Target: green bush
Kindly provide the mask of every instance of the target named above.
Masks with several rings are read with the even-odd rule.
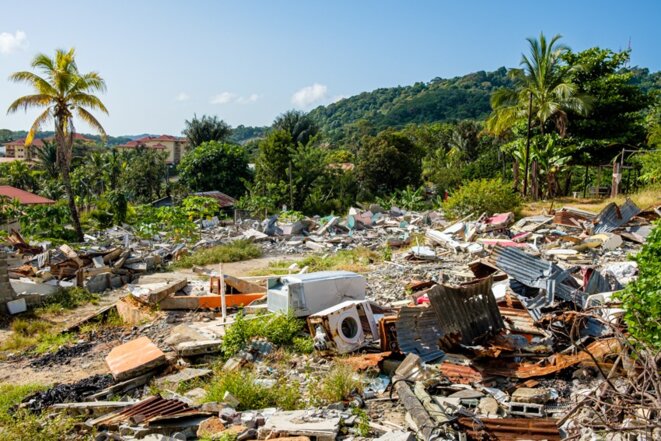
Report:
[[[247,320],[241,312],[236,317],[235,322],[226,330],[222,345],[223,354],[228,357],[234,355],[240,350],[252,339],[258,337],[265,338],[272,343],[279,346],[291,346],[296,350],[297,347],[304,348],[305,345],[300,341],[296,344],[296,339],[305,326],[305,322],[295,317],[282,314],[271,314],[262,316],[256,319]]]
[[[513,191],[512,184],[499,178],[495,179],[483,179],[471,181],[461,187],[456,191],[452,193],[448,200],[443,203],[443,208],[449,216],[460,217],[473,213],[479,215],[484,212],[491,214],[513,211],[517,211],[521,205],[521,201],[518,195]]]
[[[624,319],[632,336],[641,341],[661,349],[661,227],[661,222],[656,221],[656,226],[647,238],[642,250],[633,259],[638,263],[639,273],[638,278],[627,286],[623,292],[619,293],[619,297],[622,301],[625,310]]]
[[[208,219],[219,213],[220,207],[218,200],[210,197],[200,196],[187,196],[182,203],[182,207],[190,220],[204,219]]]

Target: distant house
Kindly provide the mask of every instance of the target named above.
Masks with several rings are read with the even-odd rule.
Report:
[[[5,144],[5,158],[12,158],[16,160],[32,160],[35,156],[35,151],[38,149],[43,148],[44,144],[44,140],[50,142],[54,140],[54,135],[46,138],[35,138],[30,145],[25,146],[25,138],[16,139]],[[85,143],[94,143],[95,141],[77,133],[73,136],[74,142]]]
[[[55,201],[35,194],[27,191],[10,186],[0,185],[0,197],[4,196],[12,200],[18,200],[19,203],[23,205],[50,205],[55,203]]]
[[[169,164],[176,164],[180,162],[181,158],[185,153],[188,147],[188,143],[186,138],[177,137],[169,135],[161,135],[159,136],[148,136],[131,141],[121,145],[116,146],[117,149],[122,150],[132,150],[142,145],[148,148],[166,152],[167,154],[166,162]]]

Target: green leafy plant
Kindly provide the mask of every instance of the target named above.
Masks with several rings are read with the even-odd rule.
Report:
[[[221,210],[218,201],[213,198],[201,196],[189,196],[183,200],[182,207],[188,216],[189,220],[208,219],[216,215]]]
[[[349,365],[338,362],[332,368],[329,373],[317,381],[311,381],[309,392],[314,401],[316,401],[320,404],[329,404],[346,400],[350,398],[353,393],[361,393],[363,389],[363,383],[361,377],[356,374]]]
[[[484,179],[471,181],[452,193],[448,200],[443,203],[443,208],[450,216],[459,217],[472,213],[478,215],[484,212],[491,214],[512,211],[517,211],[521,205],[521,201],[518,195],[513,191],[511,183],[498,179]]]
[[[220,263],[235,262],[256,258],[261,256],[262,252],[259,246],[248,240],[239,239],[229,243],[208,248],[201,249],[187,256],[182,257],[179,261],[175,262],[172,266],[176,268],[190,268],[194,266],[201,266]]]
[[[222,345],[223,354],[228,357],[233,355],[243,348],[251,339],[259,337],[264,338],[276,345],[281,346],[285,346],[297,347],[305,349],[307,344],[296,340],[305,326],[305,321],[292,316],[283,314],[270,314],[261,316],[255,319],[247,319],[241,311],[236,317],[234,323],[226,330]]]
[[[637,339],[657,348],[661,348],[661,230],[661,222],[657,221],[654,228],[647,238],[642,250],[633,258],[638,263],[639,273],[638,278],[627,286],[618,296],[622,301],[625,310],[624,319],[628,326],[629,332]]]
[[[290,380],[280,379],[272,386],[265,385],[256,380],[254,372],[242,370],[244,371],[219,372],[206,388],[207,392],[204,401],[211,402],[222,402],[227,391],[239,401],[238,410],[261,409],[268,407],[275,407],[286,410],[293,410],[301,407],[302,401],[300,385]]]

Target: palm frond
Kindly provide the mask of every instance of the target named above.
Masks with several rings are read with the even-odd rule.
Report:
[[[25,145],[31,145],[37,133],[46,121],[48,121],[52,116],[51,110],[52,109],[48,108],[37,117],[33,123],[25,139]]]
[[[20,72],[16,72],[10,75],[9,80],[15,82],[21,82],[26,83],[30,85],[37,91],[41,94],[46,94],[55,96],[58,93],[55,90],[47,80],[32,72],[26,71],[22,71]]]
[[[14,113],[21,108],[25,110],[36,107],[39,108],[50,105],[53,101],[52,97],[48,95],[37,94],[35,95],[28,95],[20,97],[11,103],[7,111],[7,114]]]
[[[89,125],[101,135],[105,139],[107,135],[103,127],[100,123],[91,113],[86,110],[82,108],[78,107],[76,111],[81,120],[85,121]]]
[[[89,108],[93,110],[99,110],[106,114],[110,113],[100,99],[94,95],[78,92],[68,96],[69,101],[76,106],[81,107],[85,107]]]

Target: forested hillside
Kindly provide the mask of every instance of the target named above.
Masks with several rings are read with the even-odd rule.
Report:
[[[505,66],[493,72],[481,71],[450,79],[436,78],[427,83],[419,82],[412,85],[378,89],[371,92],[365,92],[326,106],[321,106],[311,111],[310,116],[319,124],[321,131],[328,135],[331,140],[338,141],[346,135],[348,126],[364,119],[371,131],[378,132],[389,127],[400,128],[410,123],[423,123],[453,121],[468,119],[484,119],[490,112],[489,98],[492,92],[498,88],[511,86]]]

